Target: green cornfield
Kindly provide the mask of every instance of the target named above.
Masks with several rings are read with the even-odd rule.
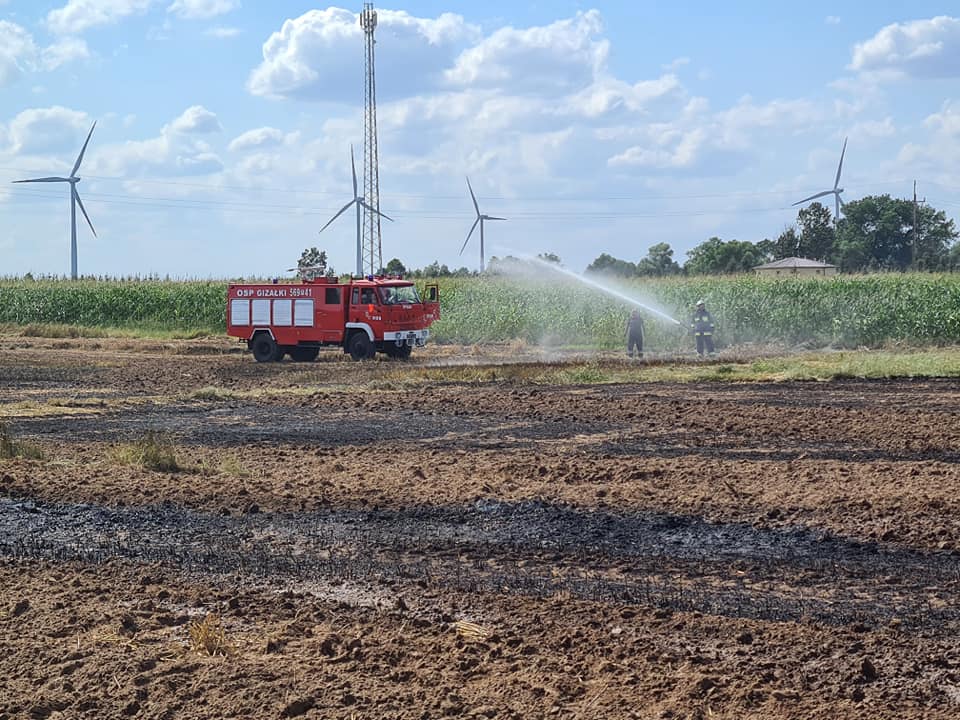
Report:
[[[813,279],[768,279],[749,276],[639,280],[618,286],[618,290],[681,321],[679,326],[644,309],[648,347],[657,351],[690,347],[687,320],[696,299],[704,298],[717,323],[717,340],[720,347],[753,343],[776,343],[808,347],[878,347],[886,344],[939,345],[960,343],[960,274],[892,274]],[[442,319],[433,326],[434,339],[440,342],[475,343],[518,340],[564,347],[616,348],[623,344],[626,317],[633,304],[564,278],[517,279],[495,276],[479,278],[446,278],[440,280]],[[164,332],[223,334],[226,282],[50,280],[0,279],[0,324],[14,325],[49,324]]]

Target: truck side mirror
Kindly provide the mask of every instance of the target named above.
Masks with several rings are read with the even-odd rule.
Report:
[[[428,293],[429,301],[432,302],[436,302],[437,298],[437,286],[431,286]]]

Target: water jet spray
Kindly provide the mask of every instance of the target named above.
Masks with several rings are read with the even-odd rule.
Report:
[[[684,324],[663,312],[652,307],[622,292],[589,278],[574,272],[554,263],[545,261],[540,258],[525,255],[521,258],[576,280],[595,289],[628,303],[642,308],[678,326]]]

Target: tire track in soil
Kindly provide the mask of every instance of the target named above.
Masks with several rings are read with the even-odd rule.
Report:
[[[460,591],[547,597],[561,595],[619,604],[641,604],[713,615],[824,624],[882,625],[894,621],[907,629],[960,627],[960,607],[954,602],[960,579],[960,559],[952,555],[856,541],[799,527],[783,530],[759,529],[743,523],[709,523],[697,518],[652,513],[613,514],[534,502],[514,504],[482,499],[467,507],[423,507],[400,511],[331,511],[291,514],[211,515],[170,505],[122,508],[0,499],[0,557],[103,563],[113,559],[166,564],[195,576],[237,576],[287,588],[348,583],[391,588],[394,593],[410,585]]]

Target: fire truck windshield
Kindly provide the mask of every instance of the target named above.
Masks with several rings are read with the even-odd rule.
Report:
[[[407,286],[386,286],[378,288],[381,298],[383,305],[409,304],[416,304],[421,302],[415,286],[411,285]]]

